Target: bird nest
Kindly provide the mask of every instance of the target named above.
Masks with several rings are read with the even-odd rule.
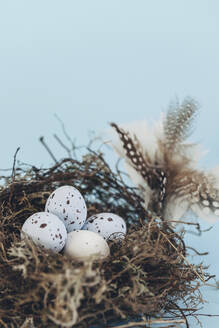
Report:
[[[0,190],[0,327],[35,327],[39,328],[66,327],[115,327],[123,321],[122,327],[149,326],[153,323],[174,327],[182,323],[189,327],[187,317],[194,314],[202,299],[199,290],[200,282],[208,281],[209,277],[201,265],[191,265],[187,259],[187,248],[183,240],[183,235],[176,233],[165,220],[145,210],[144,201],[139,195],[136,189],[129,186],[124,180],[124,176],[117,167],[113,172],[104,159],[102,153],[88,150],[86,155],[80,160],[69,158],[60,161],[48,169],[27,168],[19,167],[12,177],[5,177],[5,184]],[[58,187],[66,184],[75,186],[85,198],[89,216],[99,212],[111,212],[123,217],[127,224],[128,232],[124,240],[109,241],[111,256],[103,260],[90,259],[82,262],[67,258],[62,252],[58,254],[43,249],[27,240],[20,240],[20,231],[25,219],[36,212],[44,211],[46,201],[51,192]]]

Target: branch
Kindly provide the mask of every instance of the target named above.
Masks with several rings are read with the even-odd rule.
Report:
[[[16,158],[17,154],[20,149],[20,148],[19,146],[16,150],[15,155],[14,153],[14,158],[12,172],[11,179],[12,177],[12,182],[14,182],[16,173]]]
[[[157,319],[153,320],[144,320],[140,322],[132,322],[122,325],[111,327],[114,328],[126,328],[133,327],[142,326],[146,327],[146,325],[159,324],[185,324],[185,320],[184,319],[174,320],[170,320]]]
[[[56,164],[57,162],[58,164],[58,162],[50,149],[46,143],[45,144],[44,138],[42,135],[39,139],[39,140],[45,148],[50,155]]]
[[[66,150],[69,157],[72,157],[70,149],[65,145],[59,137],[55,134],[53,135],[54,137],[61,146]]]

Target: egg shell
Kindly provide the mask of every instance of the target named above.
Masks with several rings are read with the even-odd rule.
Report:
[[[76,230],[78,231],[73,231],[69,233],[68,232],[66,244],[64,250],[64,252],[67,256],[81,260],[89,258],[91,256],[97,257],[98,259],[107,257],[110,253],[110,251],[109,247],[107,243],[100,235],[96,233],[91,231],[81,230]]]
[[[74,231],[82,228],[85,222],[87,215],[87,209],[85,201],[81,194],[75,187],[66,185],[58,188],[51,194],[47,200],[45,208],[46,212],[52,213],[59,217],[59,218],[64,224],[68,232]]]
[[[111,213],[107,213],[103,212],[105,213],[100,213],[92,216],[88,218],[84,226],[83,225],[83,230],[87,230],[95,232],[99,234],[105,239],[113,240],[115,239],[124,238],[125,235],[127,231],[126,224],[124,220],[119,216],[115,214]]]
[[[36,244],[46,249],[49,249],[53,251],[58,252],[62,250],[65,245],[67,238],[67,232],[64,224],[58,217],[51,213],[43,212],[37,212],[29,217],[24,223],[21,230],[21,238],[24,238],[24,234],[22,232],[26,233]]]

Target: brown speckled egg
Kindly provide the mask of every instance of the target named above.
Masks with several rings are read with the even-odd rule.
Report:
[[[79,191],[75,187],[66,185],[58,188],[50,195],[46,203],[45,210],[47,212],[52,213],[59,217],[59,218],[64,224],[68,232],[76,230],[81,229],[85,222],[87,214],[87,208],[84,199]]]
[[[92,231],[97,233],[101,235],[104,239],[108,240],[109,239],[111,240],[120,238],[124,238],[125,235],[127,230],[125,221],[119,216],[115,214],[111,213],[99,213],[88,218],[85,224],[82,229]]]
[[[29,217],[24,223],[22,227],[21,234],[22,239],[23,237],[22,232],[26,233],[36,244],[46,249],[49,249],[58,252],[62,250],[65,245],[67,238],[67,232],[64,224],[58,217],[51,213],[43,212],[37,212]]]

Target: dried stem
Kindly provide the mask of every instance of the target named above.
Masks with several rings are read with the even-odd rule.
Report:
[[[152,325],[157,324],[155,325],[159,324],[163,325],[164,324],[169,324],[173,325],[178,324],[185,324],[185,320],[181,319],[177,320],[168,320],[158,319],[154,319],[152,320],[145,320],[136,322],[130,322],[126,324],[112,327],[115,328],[126,328],[140,326],[146,326],[150,327]]]
[[[43,136],[42,135],[39,139],[39,140],[45,148],[51,157],[54,161],[55,163],[59,163],[58,162],[50,149],[46,143]]]
[[[15,154],[14,155],[13,165],[12,170],[12,177],[11,175],[12,179],[12,182],[14,182],[16,174],[16,161],[17,153],[19,152],[20,148],[19,146],[16,150]]]
[[[53,135],[54,137],[61,146],[61,147],[65,149],[69,157],[71,157],[71,151],[70,150],[62,141],[56,134]]]

